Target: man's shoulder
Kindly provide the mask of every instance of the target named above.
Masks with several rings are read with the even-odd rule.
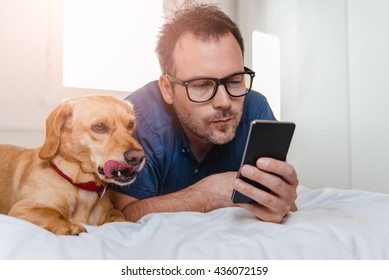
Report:
[[[153,130],[163,127],[167,126],[172,125],[172,108],[163,100],[162,95],[159,88],[158,81],[152,81],[141,88],[135,91],[124,99],[131,102],[134,108],[135,114],[137,118],[137,122],[142,122],[142,126],[146,124]],[[142,129],[146,129],[143,126]]]
[[[251,104],[250,105],[256,106],[263,105],[267,103],[267,100],[265,96],[259,92],[257,91],[251,90],[246,96],[246,103],[247,101]]]
[[[244,106],[245,113],[244,116],[246,116],[249,120],[256,119],[273,119],[275,118],[268,102],[265,96],[262,94],[256,91],[251,90],[246,96]]]
[[[152,81],[135,91],[128,95],[125,99],[126,100],[132,103],[136,106],[142,107],[146,107],[147,109],[147,105],[157,105],[157,103],[160,103],[158,99],[162,99],[161,94],[158,83],[158,81]],[[158,101],[156,102],[148,102],[150,101]]]

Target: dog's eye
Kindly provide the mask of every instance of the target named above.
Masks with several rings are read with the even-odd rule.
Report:
[[[108,130],[107,126],[103,123],[98,123],[94,125],[93,124],[92,130],[98,133],[104,133],[108,132]]]
[[[131,121],[128,126],[128,130],[133,130],[135,126],[135,122],[133,121]]]

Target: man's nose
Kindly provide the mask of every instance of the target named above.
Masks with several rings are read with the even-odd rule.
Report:
[[[225,86],[222,84],[220,84],[217,89],[217,91],[213,99],[213,105],[215,108],[222,109],[226,109],[230,108],[231,104],[231,98],[227,91],[226,90]]]

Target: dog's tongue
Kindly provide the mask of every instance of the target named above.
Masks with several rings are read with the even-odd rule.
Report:
[[[105,175],[109,177],[113,177],[114,176],[113,172],[122,171],[127,169],[131,172],[133,169],[133,167],[125,164],[124,163],[112,160],[108,160],[104,165],[104,171]]]

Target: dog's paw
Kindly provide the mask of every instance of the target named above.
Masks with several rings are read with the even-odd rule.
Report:
[[[112,209],[107,215],[107,217],[105,223],[114,222],[123,222],[127,221],[121,211],[120,211],[116,209]]]
[[[83,226],[71,223],[72,222],[67,222],[67,223],[54,226],[47,228],[46,229],[52,232],[57,235],[78,235],[83,232],[87,232],[87,231]]]
[[[112,219],[108,222],[125,222],[128,220],[123,217],[125,216],[121,217],[117,217],[113,219]]]

